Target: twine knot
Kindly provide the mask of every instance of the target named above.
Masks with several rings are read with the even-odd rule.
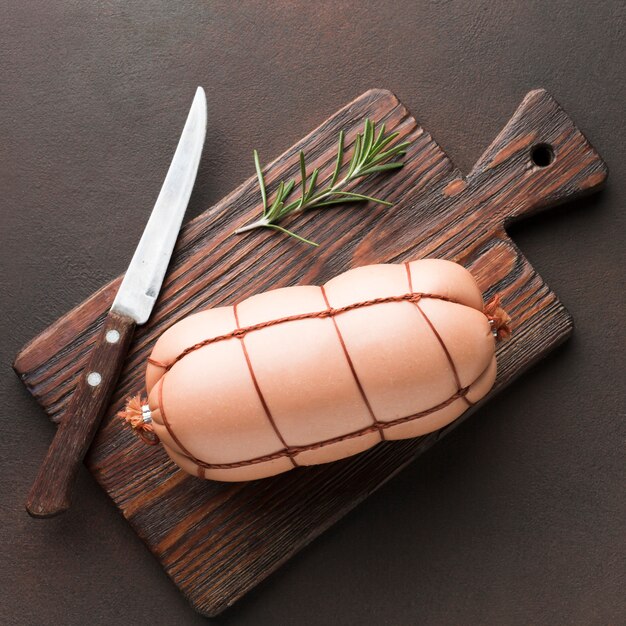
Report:
[[[131,426],[132,430],[148,445],[157,445],[160,441],[153,428],[150,410],[147,400],[142,401],[141,394],[128,398],[125,408],[117,413],[117,416]]]
[[[499,340],[506,340],[510,338],[511,334],[511,325],[510,327],[511,318],[501,306],[501,298],[499,294],[495,294],[484,307],[484,312],[492,326],[492,329],[495,337]]]

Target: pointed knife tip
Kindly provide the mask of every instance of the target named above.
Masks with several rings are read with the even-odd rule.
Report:
[[[194,100],[192,104],[192,108],[197,107],[201,108],[202,112],[201,114],[206,126],[206,112],[207,106],[206,95],[204,90],[202,86],[198,86],[195,93]]]
[[[202,129],[202,133],[205,134],[206,133],[207,111],[207,106],[206,95],[204,90],[202,86],[198,86],[196,90],[190,111],[189,115],[192,116],[192,111],[196,111],[200,117]]]

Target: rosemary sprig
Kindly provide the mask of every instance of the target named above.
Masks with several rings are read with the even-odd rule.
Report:
[[[315,168],[311,174],[307,176],[304,152],[299,152],[301,193],[300,198],[288,201],[296,185],[295,180],[280,182],[272,203],[268,203],[266,187],[259,160],[258,153],[254,150],[254,163],[261,192],[263,207],[262,215],[258,220],[237,229],[235,233],[239,234],[258,228],[268,228],[282,232],[310,245],[320,245],[299,235],[277,224],[285,218],[315,208],[323,208],[349,202],[362,202],[371,201],[390,207],[391,203],[374,197],[343,190],[349,183],[355,180],[372,174],[394,170],[403,167],[403,162],[392,160],[405,156],[409,141],[391,145],[398,136],[397,132],[385,136],[385,123],[382,124],[377,135],[375,123],[367,119],[362,133],[358,133],[355,139],[353,152],[344,175],[340,178],[344,161],[344,130],[339,135],[337,154],[334,171],[327,184],[320,189],[316,189],[319,175],[319,168]]]

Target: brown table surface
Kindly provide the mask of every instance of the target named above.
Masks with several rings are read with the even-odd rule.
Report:
[[[209,621],[196,615],[88,473],[81,471],[74,507],[64,518],[38,522],[25,515],[23,500],[54,430],[9,367],[14,354],[27,340],[125,268],[163,178],[196,84],[207,88],[209,118],[207,142],[188,216],[195,216],[253,173],[252,148],[267,162],[348,101],[372,86],[393,90],[466,172],[530,89],[541,85],[551,91],[604,157],[612,174],[604,192],[513,227],[516,241],[573,314],[577,327],[573,338],[216,621],[221,624],[618,624],[626,619],[624,448],[626,301],[624,291],[626,229],[624,103],[624,2],[344,2],[169,2],[162,0],[126,2],[29,1],[0,3],[0,287],[1,423],[0,624],[189,624]]]

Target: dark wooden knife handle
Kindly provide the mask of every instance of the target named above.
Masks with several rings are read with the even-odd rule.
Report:
[[[94,346],[88,363],[79,380],[68,407],[66,415],[59,426],[27,499],[26,508],[30,516],[42,518],[54,516],[68,509],[71,501],[71,491],[80,465],[94,437],[116,383],[133,335],[135,323],[131,318],[109,311],[100,335]]]

